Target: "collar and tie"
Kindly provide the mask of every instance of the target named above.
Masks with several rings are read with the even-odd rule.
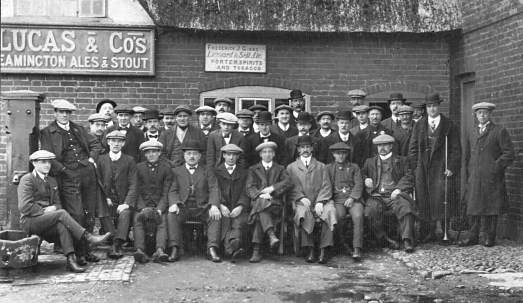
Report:
[[[228,173],[232,175],[232,172],[233,174],[235,168],[234,166],[230,166],[226,165],[226,169],[228,172]]]
[[[70,126],[69,122],[65,124],[63,124],[57,121],[57,125],[61,128],[66,131],[69,131],[70,130]]]
[[[434,132],[436,129],[436,123],[435,118],[433,121],[432,119],[430,126],[432,131]]]

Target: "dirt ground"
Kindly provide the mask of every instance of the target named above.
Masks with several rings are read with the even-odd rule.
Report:
[[[113,281],[99,282],[35,284],[20,286],[7,283],[0,284],[0,302],[212,302],[422,302],[523,302],[523,292],[519,290],[505,290],[487,285],[488,280],[475,275],[465,275],[446,277],[436,280],[424,278],[384,252],[373,252],[366,255],[363,262],[355,263],[351,258],[344,256],[334,257],[328,265],[306,264],[302,258],[270,256],[258,264],[251,264],[244,260],[234,264],[227,261],[220,263],[213,263],[200,256],[185,258],[176,263],[160,264],[161,263],[135,264],[130,282]],[[65,264],[54,264],[59,268]]]

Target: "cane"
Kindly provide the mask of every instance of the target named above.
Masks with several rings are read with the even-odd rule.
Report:
[[[445,173],[444,189],[444,236],[443,241],[448,241],[447,228],[447,218],[448,200],[447,202],[448,196],[447,198],[448,192],[448,177]],[[448,138],[449,137],[445,136],[445,172],[448,170]]]

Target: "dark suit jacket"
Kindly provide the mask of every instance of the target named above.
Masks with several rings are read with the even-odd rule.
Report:
[[[136,166],[134,158],[122,152],[120,160],[118,160],[123,162],[120,168],[116,173],[115,180],[115,189],[118,197],[118,201],[113,201],[113,203],[124,204],[134,207],[136,203],[136,197],[137,179]],[[112,184],[112,173],[111,164],[112,160],[110,158],[108,153],[100,156],[97,162],[97,166],[104,194],[107,195],[110,191]]]
[[[193,185],[194,187],[194,193],[197,205],[200,208],[204,208],[211,205],[216,205],[217,207],[220,203],[220,195],[216,178],[212,170],[209,170],[200,164],[196,169],[192,177],[194,181]],[[188,199],[190,194],[190,181],[191,176],[185,165],[181,165],[172,169],[174,178],[168,194],[169,207],[174,204],[184,205]]]
[[[297,149],[298,135],[297,135],[290,138],[287,138],[285,142],[286,157],[287,163],[280,163],[286,166],[291,163],[295,161],[297,157]],[[318,159],[320,144],[320,139],[316,138],[317,137],[312,137],[313,141],[313,153],[312,153],[314,158]]]
[[[211,128],[209,133],[206,136],[205,134],[201,128],[201,125],[198,123],[195,125],[196,127],[197,128],[204,134],[205,138],[209,138],[207,137],[214,131],[220,128],[218,124],[218,123],[215,122],[211,124]]]
[[[48,126],[41,130],[40,135],[40,139],[41,149],[49,151],[55,154],[56,159],[52,160],[51,175],[56,176],[66,167],[62,164],[63,158],[62,154],[66,143],[62,141],[62,136],[59,131],[59,127],[56,121],[52,121]],[[85,150],[89,157],[96,159],[100,149],[99,143],[94,137],[89,135],[85,128],[73,122],[69,122],[71,131],[75,134],[80,143],[81,147]],[[88,166],[88,160],[86,159],[79,163],[85,166]]]
[[[242,205],[244,209],[243,212],[249,211],[250,205],[250,201],[246,193],[245,187],[248,173],[248,170],[237,165],[232,174],[229,174],[223,163],[214,169],[214,173],[216,177],[220,194],[220,203],[226,205],[231,210],[237,206]]]
[[[363,187],[364,187],[360,169],[357,164],[348,162],[341,164],[335,163],[333,162],[326,166],[326,169],[332,185],[333,189],[333,198],[336,203],[343,202],[350,197],[357,201],[362,198]],[[336,187],[337,181],[341,182],[344,187],[350,188],[350,191],[343,193]],[[341,180],[336,180],[336,170],[341,168]]]
[[[396,184],[396,189],[399,189],[403,192],[408,193],[412,193],[414,185],[414,180],[411,168],[406,157],[401,157],[393,154],[391,158],[393,164],[392,173],[392,177]],[[381,159],[378,155],[366,160],[361,173],[362,173],[363,179],[370,178],[373,180],[373,188],[371,189],[366,188],[367,193],[370,194],[379,190],[378,187],[381,180]]]
[[[221,130],[214,130],[209,136],[207,140],[207,167],[212,169],[218,166],[223,162],[222,153],[220,149],[226,144],[221,132]],[[248,146],[246,138],[242,134],[235,130],[233,130],[231,134],[230,144],[234,144],[238,146],[243,149],[244,153],[240,154],[238,165],[245,168],[247,167],[247,162],[245,154],[248,150]]]
[[[45,182],[38,176],[33,171],[24,175],[21,179],[17,189],[18,197],[18,207],[21,214],[21,219],[23,222],[25,217],[34,217],[42,215],[45,207],[53,205],[58,209],[62,208],[58,190],[57,181],[52,177],[47,176],[50,190],[50,194],[48,196]]]
[[[126,133],[126,140],[122,150],[123,153],[132,157],[133,157],[136,163],[140,161],[141,155],[139,149],[140,144],[145,141],[144,132],[138,128],[131,125],[128,129]],[[116,124],[106,129],[105,135],[114,130],[118,130],[120,127]],[[104,144],[107,145],[106,139],[104,139]]]
[[[258,152],[256,152],[256,147],[263,142],[261,138],[260,133],[253,133],[246,138],[248,143],[247,160],[249,167],[262,160],[261,159]],[[285,137],[271,132],[269,136],[269,141],[275,142],[277,145],[276,154],[274,160],[276,162],[279,164],[285,165],[288,163],[287,156],[285,148]]]
[[[155,207],[163,213],[166,212],[168,205],[168,194],[173,178],[172,170],[169,162],[165,159],[161,159],[154,165],[154,172],[149,168],[146,160],[136,165],[137,177],[138,182],[137,185],[137,190],[136,209],[140,210],[146,207]]]
[[[298,130],[295,125],[290,125],[287,131],[282,130],[278,125],[276,122],[275,124],[271,125],[270,129],[271,133],[274,133],[279,135],[285,138],[290,138],[290,137],[298,135]]]
[[[334,159],[330,150],[329,151],[329,147],[334,144],[342,141],[339,135],[338,131],[333,132],[328,136],[320,139],[319,144],[318,161],[322,162],[325,164],[333,163]],[[348,142],[344,142],[353,148],[353,149],[349,156],[351,156],[347,159],[351,162],[353,161],[353,156],[355,152],[354,147],[355,138],[353,134],[349,132],[349,137]]]
[[[369,125],[368,127],[355,134],[354,138],[353,155],[353,162],[357,164],[362,168],[367,158],[377,155],[377,149],[372,140],[376,137],[382,134],[387,134],[392,136],[392,132],[379,123],[378,126]],[[397,144],[395,142],[393,150],[395,153],[397,150]]]
[[[271,203],[281,205],[283,204],[285,194],[292,186],[290,178],[284,166],[273,162],[272,166],[267,176],[265,169],[260,162],[249,168],[246,184],[246,188],[247,194],[252,201],[260,195],[261,190],[272,185],[275,191],[271,194],[272,198]]]
[[[392,117],[390,117],[388,118],[383,120],[381,123],[385,128],[389,130],[394,134],[399,127],[397,123],[393,121]]]
[[[176,136],[176,126],[172,129],[166,130],[161,133],[159,140],[163,145],[162,155],[170,161],[172,167],[176,167],[181,165],[185,163],[183,153],[180,148],[175,148],[174,144]],[[183,141],[192,140],[199,142],[202,149],[204,149],[202,152],[202,159],[199,163],[205,162],[206,158],[205,154],[206,144],[206,139],[204,135],[201,130],[194,126],[190,125],[188,127]]]

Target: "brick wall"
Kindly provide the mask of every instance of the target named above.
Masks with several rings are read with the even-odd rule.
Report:
[[[523,86],[523,58],[522,54],[523,46],[523,5],[521,1],[513,0],[498,1],[494,0],[483,1],[463,1],[462,8],[464,21],[462,38],[452,46],[453,85],[452,92],[456,107],[459,108],[460,99],[459,78],[465,75],[471,75],[475,81],[475,102],[488,101],[496,104],[497,108],[494,114],[494,121],[507,128],[515,145],[517,158],[515,162],[507,171],[507,189],[510,206],[509,213],[504,220],[504,225],[511,228],[502,228],[502,232],[507,236],[514,239],[523,240]]]
[[[46,93],[48,99],[42,106],[41,127],[47,125],[52,118],[52,109],[47,102],[55,98],[65,98],[75,103],[79,108],[75,120],[85,122],[99,100],[103,98],[110,98],[120,104],[124,103],[137,104],[162,108],[182,104],[198,105],[199,95],[202,91],[244,85],[256,85],[280,87],[289,89],[298,88],[311,95],[312,111],[329,109],[336,111],[346,100],[347,90],[355,88],[364,88],[371,94],[387,91],[396,91],[424,93],[438,90],[447,100],[449,95],[449,39],[452,35],[448,33],[411,34],[407,33],[378,34],[368,33],[337,34],[333,33],[220,32],[187,31],[166,29],[159,29],[156,47],[156,77],[103,77],[64,75],[24,75],[2,74],[0,83],[3,91],[25,89]],[[204,46],[206,42],[267,44],[267,74],[204,73]],[[4,204],[0,195],[0,206]]]

